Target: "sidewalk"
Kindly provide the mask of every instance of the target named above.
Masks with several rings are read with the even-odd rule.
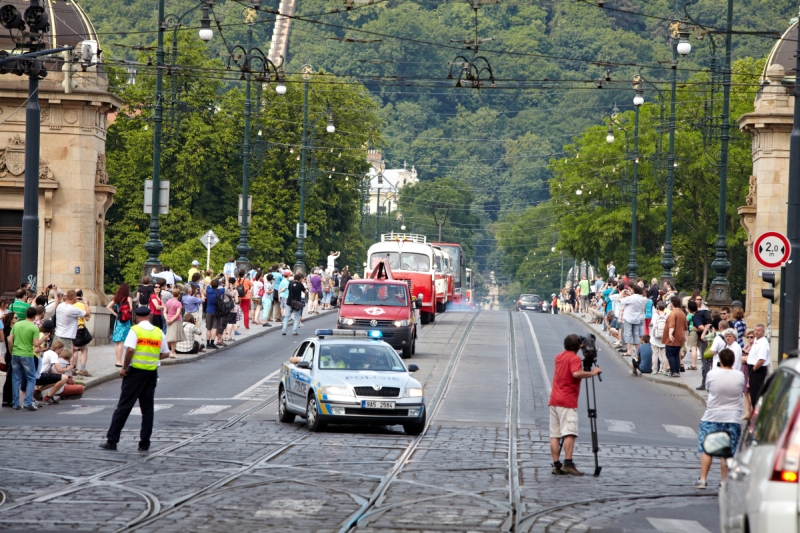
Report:
[[[702,360],[698,362],[698,370],[688,370],[681,374],[681,378],[675,378],[658,374],[645,374],[639,373],[639,379],[644,379],[648,381],[664,384],[681,388],[687,391],[705,405],[707,400],[707,392],[704,390],[695,390],[702,382],[702,372],[700,368]],[[619,353],[612,345],[613,339],[608,333],[602,332],[602,324],[590,324],[588,318],[581,317],[579,313],[562,313],[584,323],[586,326],[594,331],[597,338],[604,341],[607,348],[604,352],[612,354],[611,358],[615,359],[625,367],[628,374],[632,369],[630,358]],[[690,367],[690,357],[688,353],[682,362],[685,368]],[[635,379],[632,374],[630,378]]]
[[[87,368],[92,377],[75,376],[75,383],[83,385],[87,389],[91,388],[108,381],[119,378],[119,370],[116,366],[115,345],[111,344],[101,346],[89,346]],[[189,363],[236,347],[246,342],[263,336],[270,332],[281,329],[281,324],[273,322],[271,327],[264,327],[252,324],[249,330],[240,327],[241,335],[234,335],[235,341],[231,342],[226,342],[226,346],[196,354],[176,355],[177,358],[166,359],[161,361],[161,365],[169,365]],[[303,316],[303,324],[331,313],[337,313],[339,309],[320,311],[319,315]],[[0,382],[4,381],[5,373],[0,372]],[[305,330],[307,334],[309,330],[306,326]]]

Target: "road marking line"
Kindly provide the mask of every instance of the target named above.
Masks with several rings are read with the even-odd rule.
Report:
[[[204,405],[189,412],[188,415],[201,415],[214,414],[222,411],[227,409],[231,407],[230,405]]]
[[[611,420],[605,420],[609,425],[608,431],[612,432],[635,433],[635,424],[629,421]]]
[[[279,369],[267,376],[250,387],[249,388],[233,397],[233,399],[239,399],[247,395],[260,386],[275,376],[280,373],[281,369]]]
[[[165,409],[173,408],[173,404],[154,404],[154,411],[159,411]],[[130,412],[130,416],[141,416],[141,410],[139,406],[135,406]]]
[[[548,377],[545,365],[542,357],[540,347],[535,333],[530,320],[527,313],[522,313],[528,323],[531,335],[533,339],[540,368],[544,381],[545,388],[547,392],[548,398],[551,392],[551,386],[550,381]]]
[[[660,532],[669,533],[711,533],[708,529],[704,528],[698,521],[691,520],[665,519],[661,518],[646,518],[654,528]]]
[[[663,426],[665,430],[679,438],[696,439],[698,438],[698,436],[694,429],[684,426],[668,425],[664,424]]]
[[[61,414],[70,415],[86,415],[95,413],[103,410],[108,406],[98,406],[94,407],[79,407],[71,411],[67,411]]]
[[[247,398],[163,398],[159,397],[158,400],[163,401],[227,401],[236,400],[247,401]],[[81,401],[117,401],[119,398],[82,398]]]

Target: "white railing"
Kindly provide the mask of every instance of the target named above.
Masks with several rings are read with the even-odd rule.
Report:
[[[388,234],[381,234],[381,242],[392,242],[401,241],[419,243],[427,243],[426,236],[418,234],[404,233],[397,233],[393,232]]]

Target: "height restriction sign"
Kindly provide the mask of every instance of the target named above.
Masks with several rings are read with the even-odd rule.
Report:
[[[756,260],[762,265],[768,268],[779,268],[783,266],[789,258],[791,249],[788,239],[783,234],[773,231],[769,231],[760,235],[756,240],[754,244],[754,252]]]

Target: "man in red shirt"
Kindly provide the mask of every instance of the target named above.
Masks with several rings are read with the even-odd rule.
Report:
[[[592,377],[601,373],[600,368],[596,366],[590,371],[583,371],[583,360],[576,354],[582,347],[581,337],[572,333],[564,339],[564,351],[558,354],[555,359],[555,369],[549,403],[550,409],[550,445],[553,462],[552,474],[569,474],[577,476],[583,475],[575,466],[572,459],[575,440],[578,434],[578,416],[577,411],[581,380]],[[560,442],[563,438],[563,447],[565,455],[565,461],[563,465],[560,461]]]

